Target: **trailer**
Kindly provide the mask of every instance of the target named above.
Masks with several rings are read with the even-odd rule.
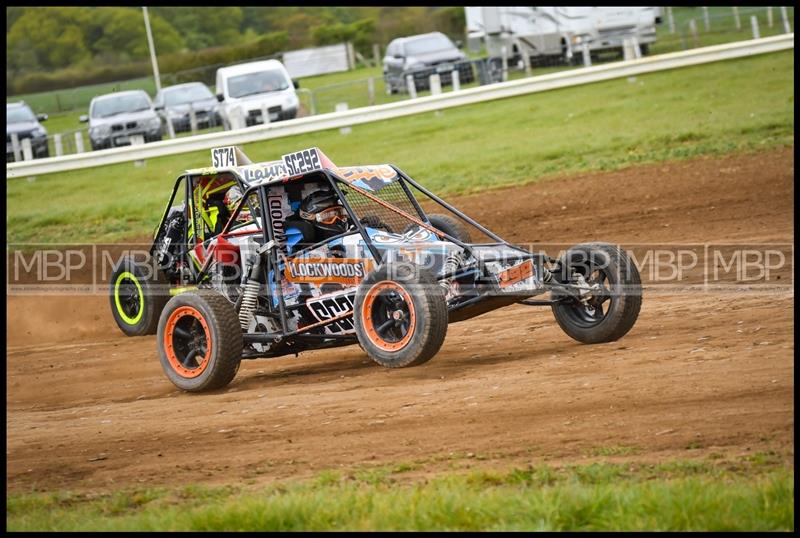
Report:
[[[635,38],[643,54],[647,53],[649,47],[656,39],[656,24],[661,23],[661,7],[480,7],[470,6],[465,8],[469,46],[474,50],[485,44],[489,56],[496,58],[505,56],[513,62],[525,61],[526,55],[532,65],[562,61],[569,63],[580,56],[585,48],[595,58],[607,54],[622,55],[626,38]]]

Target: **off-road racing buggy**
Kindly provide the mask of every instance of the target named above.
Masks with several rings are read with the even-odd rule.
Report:
[[[212,149],[213,167],[187,171],[178,178],[146,261],[124,256],[109,282],[111,307],[118,325],[128,335],[156,334],[161,363],[168,378],[183,391],[202,391],[224,387],[234,378],[242,359],[264,358],[358,343],[374,361],[389,368],[419,365],[434,357],[444,341],[448,325],[512,304],[550,306],[560,327],[571,337],[586,344],[617,340],[629,331],[637,319],[642,299],[639,272],[623,250],[606,242],[572,246],[556,259],[510,244],[435,195],[391,164],[337,168],[317,147],[282,156],[281,160],[252,164],[238,147]],[[440,213],[425,211],[423,205],[436,208]]]

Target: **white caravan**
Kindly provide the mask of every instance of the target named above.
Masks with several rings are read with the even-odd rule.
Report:
[[[636,37],[643,54],[647,53],[649,45],[656,40],[656,24],[661,23],[661,8],[657,7],[471,7],[465,7],[469,46],[474,47],[483,41],[486,45],[489,56],[500,57],[504,46],[509,59],[519,60],[526,53],[533,63],[549,57],[559,57],[568,60],[574,56],[579,57],[585,45],[594,56],[607,51],[617,53],[621,52],[625,38]]]

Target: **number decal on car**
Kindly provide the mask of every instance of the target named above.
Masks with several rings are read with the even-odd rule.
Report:
[[[531,260],[527,260],[521,264],[510,268],[502,272],[498,276],[499,284],[500,288],[506,288],[532,277],[534,274],[533,264]]]
[[[351,291],[323,296],[306,301],[306,305],[314,317],[319,321],[323,321],[337,317],[353,310],[355,293]],[[337,334],[354,332],[354,327],[352,318],[345,318],[326,326],[327,332]]]
[[[235,151],[234,145],[229,147],[213,148],[212,151],[212,166],[216,168],[231,167],[237,166]]]
[[[322,168],[322,160],[319,153],[319,150],[315,147],[288,154],[283,156],[283,161],[291,176],[307,173]]]

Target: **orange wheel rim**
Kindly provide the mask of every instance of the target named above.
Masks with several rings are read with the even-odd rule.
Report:
[[[397,351],[405,347],[413,337],[416,326],[416,319],[415,310],[411,296],[401,285],[392,281],[381,281],[372,286],[367,292],[361,311],[361,318],[367,336],[373,345],[384,351]]]
[[[175,372],[186,378],[194,378],[202,374],[209,364],[212,351],[212,342],[209,328],[202,314],[195,308],[188,306],[181,306],[173,311],[168,318],[165,326],[163,343],[168,362]]]

